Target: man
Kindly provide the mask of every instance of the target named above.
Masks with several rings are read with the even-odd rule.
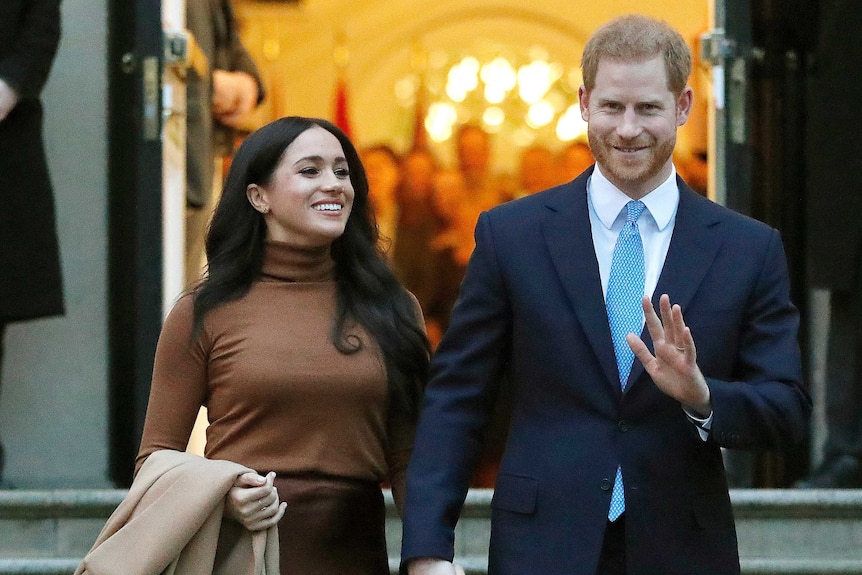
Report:
[[[262,102],[264,95],[263,85],[254,61],[241,43],[232,6],[229,0],[187,0],[186,9],[187,26],[200,50],[206,58],[207,73],[201,75],[200,71],[193,68],[189,71],[187,87],[187,187],[185,284],[189,286],[194,285],[200,279],[206,230],[214,203],[214,166],[216,159],[232,155],[236,129],[246,115]],[[216,181],[221,182],[221,174],[215,174]]]
[[[393,246],[396,242],[397,236],[397,223],[399,215],[399,206],[397,200],[397,191],[401,174],[401,159],[391,146],[384,144],[376,144],[359,150],[359,152],[368,181],[369,189],[369,198],[380,234],[380,246],[391,262],[393,255]]]
[[[42,131],[43,112],[40,95],[49,75],[58,48],[61,32],[60,0],[3,0],[0,4],[0,360],[2,360],[2,337],[8,323],[64,314],[62,277],[55,219],[54,198],[45,155]],[[3,450],[0,444],[0,476],[3,471]]]
[[[482,433],[502,380],[509,384],[513,416],[492,504],[489,574],[644,575],[738,574],[740,570],[735,530],[720,448],[781,448],[804,438],[812,404],[801,383],[797,311],[789,300],[787,267],[778,231],[701,198],[676,177],[672,160],[677,128],[686,122],[692,102],[690,53],[682,36],[662,22],[636,15],[620,17],[599,29],[584,47],[580,102],[596,164],[572,182],[486,211],[476,225],[476,244],[449,327],[436,353],[408,475],[402,559],[410,575],[453,574],[453,532]]]
[[[475,211],[475,218],[482,209],[487,209],[512,198],[511,191],[507,190],[503,178],[493,172],[492,167],[492,148],[491,135],[482,128],[480,124],[468,123],[460,126],[455,136],[455,141],[457,164],[467,190],[467,195],[464,199],[468,208]]]

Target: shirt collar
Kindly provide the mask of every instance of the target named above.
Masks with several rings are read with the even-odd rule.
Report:
[[[631,199],[607,179],[602,173],[598,164],[596,164],[588,185],[590,199],[596,214],[604,226],[610,229],[625,206]],[[648,212],[656,224],[659,231],[664,230],[674,217],[679,201],[679,191],[676,180],[676,170],[672,165],[672,172],[664,182],[641,199],[646,206]]]

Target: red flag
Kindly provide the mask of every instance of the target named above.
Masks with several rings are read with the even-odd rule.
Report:
[[[417,150],[424,150],[428,148],[428,141],[427,132],[425,126],[425,117],[427,113],[426,92],[424,78],[420,77],[415,100],[413,130],[413,138],[412,149]]]
[[[346,82],[343,77],[339,76],[337,81],[334,108],[334,123],[345,132],[348,137],[352,139],[352,133],[349,115],[349,110],[347,88]]]

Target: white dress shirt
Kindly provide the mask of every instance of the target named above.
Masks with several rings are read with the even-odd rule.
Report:
[[[644,248],[645,274],[645,295],[651,297],[656,286],[666,257],[675,223],[675,218],[679,202],[679,192],[676,182],[675,168],[670,175],[662,184],[641,199],[646,208],[638,220],[638,226]],[[598,262],[603,293],[606,297],[614,246],[626,220],[626,204],[632,199],[615,187],[601,172],[597,163],[587,186],[590,220],[594,247]]]
[[[680,195],[676,180],[676,172],[674,167],[668,178],[656,188],[640,199],[647,206],[637,222],[644,249],[645,275],[644,295],[652,297],[664,264],[673,233]],[[616,187],[602,173],[597,163],[587,185],[587,191],[592,238],[597,259],[603,293],[606,298],[614,247],[625,222],[627,213],[626,204],[632,199]],[[698,428],[699,435],[705,442],[712,422],[712,414],[706,419],[695,417],[685,409],[686,414]]]

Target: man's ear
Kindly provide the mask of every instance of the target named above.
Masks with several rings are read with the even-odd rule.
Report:
[[[246,190],[246,194],[249,201],[254,208],[261,213],[265,214],[269,212],[270,208],[266,196],[266,190],[256,184],[249,184]]]
[[[693,102],[693,92],[692,88],[687,86],[681,93],[677,99],[676,106],[677,122],[677,126],[681,126],[686,123],[692,108]]]
[[[579,104],[582,118],[585,122],[589,122],[589,101],[589,94],[584,85],[581,85],[578,90]]]

